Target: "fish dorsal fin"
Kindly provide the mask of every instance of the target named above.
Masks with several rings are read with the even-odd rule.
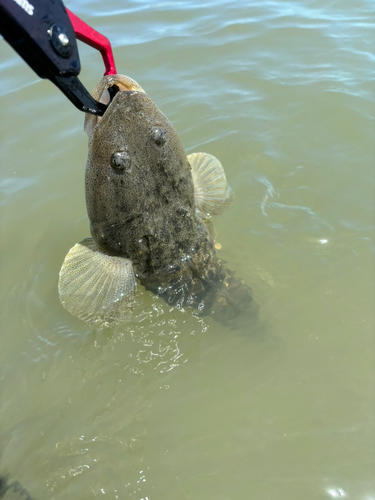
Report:
[[[221,214],[233,201],[233,193],[231,189],[227,184],[225,173],[223,168],[218,159],[211,155],[204,153],[193,153],[187,157],[192,169],[192,174],[195,193],[195,199],[196,205],[201,212],[205,216]]]
[[[130,315],[136,284],[132,263],[129,259],[107,255],[100,251],[92,238],[86,238],[78,243],[70,250],[63,263],[60,273],[58,288],[61,303],[70,313],[84,321],[100,330],[103,326],[109,327],[128,319]]]

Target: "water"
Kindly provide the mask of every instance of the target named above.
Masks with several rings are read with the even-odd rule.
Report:
[[[118,71],[137,80],[174,124],[188,152],[205,151],[221,159],[236,197],[234,205],[214,222],[222,248],[220,255],[251,286],[260,308],[260,324],[234,332],[208,319],[203,320],[170,307],[139,287],[133,320],[126,326],[94,332],[61,308],[57,292],[58,271],[69,248],[89,233],[85,207],[83,178],[87,152],[82,116],[49,82],[41,81],[3,41],[0,45],[1,110],[1,245],[2,249],[0,367],[0,477],[9,474],[7,484],[17,480],[35,500],[100,498],[142,500],[194,499],[311,500],[338,498],[365,500],[375,499],[375,350],[374,188],[375,138],[374,4],[371,0],[325,2],[318,0],[232,2],[194,1],[148,3],[143,0],[92,2],[82,0],[66,5],[112,41]],[[82,81],[91,89],[104,72],[99,53],[81,44]],[[4,499],[21,498],[9,490]]]

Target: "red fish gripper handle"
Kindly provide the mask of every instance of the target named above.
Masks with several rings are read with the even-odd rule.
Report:
[[[95,30],[83,21],[68,9],[66,8],[67,13],[74,30],[77,39],[94,48],[100,51],[105,65],[105,75],[117,74],[117,72],[115,64],[111,45],[109,41],[106,37]]]

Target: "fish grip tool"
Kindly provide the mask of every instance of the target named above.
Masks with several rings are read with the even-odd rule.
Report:
[[[42,79],[50,79],[79,110],[96,115],[102,116],[108,107],[93,98],[78,78],[81,68],[76,39],[80,40],[101,52],[105,67],[104,75],[116,74],[116,69],[110,42],[107,38],[88,25],[69,10],[65,8],[61,0],[48,1],[44,0],[0,0],[0,32],[4,38]]]

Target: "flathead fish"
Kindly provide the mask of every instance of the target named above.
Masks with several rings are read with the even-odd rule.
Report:
[[[234,200],[222,166],[215,157],[204,153],[195,153],[187,156],[180,139],[170,122],[135,81],[125,76],[111,75],[103,78],[92,93],[93,97],[110,105],[102,118],[86,115],[85,129],[90,139],[85,181],[87,211],[90,222],[91,238],[87,238],[76,244],[69,252],[60,271],[59,292],[62,304],[69,312],[96,327],[111,326],[128,318],[134,299],[137,278],[145,288],[162,297],[168,303],[178,307],[192,307],[227,324],[243,313],[254,313],[257,309],[249,287],[229,270],[217,256],[212,232],[211,215],[220,214]]]

